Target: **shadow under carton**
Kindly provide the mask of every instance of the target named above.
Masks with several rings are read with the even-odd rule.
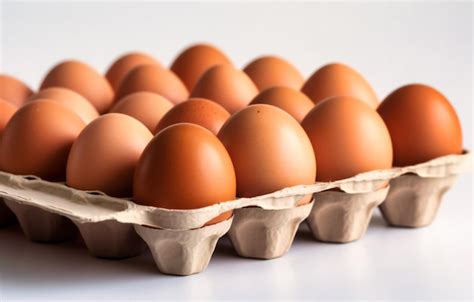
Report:
[[[389,188],[388,186],[373,192],[352,194],[339,191],[325,191],[314,194],[314,205],[311,212],[308,217],[307,222],[315,238],[320,241],[326,242],[345,243],[354,241],[360,239],[365,234],[373,213],[373,209],[382,203],[387,195]]]
[[[14,213],[8,208],[4,202],[2,197],[0,197],[0,227],[8,226],[13,224],[17,221],[16,220]]]
[[[435,218],[445,192],[453,185],[457,178],[457,175],[450,175],[443,177],[423,177],[413,174],[406,174],[391,180],[389,193],[385,201],[380,207],[383,217],[391,226],[416,228],[430,225]]]

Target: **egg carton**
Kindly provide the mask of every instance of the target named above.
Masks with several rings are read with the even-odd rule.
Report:
[[[15,215],[25,235],[33,241],[46,242],[57,242],[70,239],[80,233],[90,253],[98,257],[121,259],[139,254],[148,246],[159,270],[165,274],[188,275],[200,272],[207,267],[217,242],[223,235],[228,234],[237,253],[245,257],[268,259],[283,256],[290,247],[300,223],[306,220],[317,240],[329,242],[349,242],[361,238],[365,232],[375,207],[380,206],[390,224],[398,225],[406,216],[418,218],[422,216],[406,214],[415,208],[406,205],[406,194],[398,193],[406,187],[420,191],[418,199],[422,201],[432,195],[434,188],[444,190],[448,179],[454,180],[456,176],[470,167],[471,157],[467,152],[461,155],[444,156],[422,164],[407,167],[367,172],[339,181],[296,186],[253,198],[242,198],[192,210],[174,210],[138,205],[129,200],[110,197],[100,192],[75,190],[60,183],[48,182],[33,176],[21,176],[0,172],[0,195]],[[207,221],[231,209],[234,214],[230,219],[211,225],[205,225]],[[418,177],[418,190],[406,177]],[[301,205],[301,199],[313,195],[313,201]],[[415,207],[417,211],[432,211],[432,207]],[[390,205],[383,207],[385,198]]]

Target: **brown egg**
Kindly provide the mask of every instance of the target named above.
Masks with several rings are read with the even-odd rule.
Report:
[[[119,99],[130,94],[135,92],[146,91],[159,94],[171,101],[172,103],[177,104],[187,99],[189,94],[189,92],[181,81],[172,71],[156,65],[143,65],[135,68],[128,73],[123,80],[117,92],[117,98]]]
[[[89,66],[81,62],[73,60],[62,62],[52,68],[48,73],[42,82],[40,90],[51,87],[62,87],[70,89],[80,94],[92,103],[99,113],[103,113],[107,111],[112,104],[114,97],[114,93],[112,88],[106,78]]]
[[[169,111],[163,117],[158,124],[155,131],[157,133],[168,126],[179,123],[190,123],[199,125],[209,130],[215,134],[217,134],[221,127],[230,116],[230,115],[223,107],[216,103],[206,99],[198,98],[191,98],[189,100],[177,105]]]
[[[314,107],[314,103],[304,94],[298,90],[286,87],[272,87],[261,92],[254,98],[250,104],[266,104],[278,107],[288,113],[292,116],[299,122],[301,122],[308,112]]]
[[[119,87],[121,82],[128,72],[136,67],[144,65],[155,65],[162,66],[156,59],[149,55],[144,53],[138,52],[131,52],[133,53],[128,53],[120,57],[111,65],[107,71],[105,76],[110,83],[115,92]]]
[[[102,116],[90,123],[81,133],[73,145],[67,163],[67,175],[66,182],[68,186],[83,190],[98,190],[115,197],[132,197],[133,175],[140,156],[153,135],[145,126],[135,119],[123,114],[111,113]]]
[[[445,155],[462,153],[463,149],[462,142],[462,132],[460,122],[454,109],[446,97],[433,88],[420,84],[412,84],[401,87],[393,92],[380,104],[378,111],[387,126],[391,136],[393,146],[394,166],[406,166],[421,163]]]
[[[213,67],[204,73],[197,83],[192,92],[190,97],[197,98],[195,97],[209,99],[218,103],[226,109],[231,114],[245,107],[258,93],[258,89],[248,76],[244,72],[229,65],[219,65]]]
[[[296,120],[287,113],[276,107],[264,104],[257,104],[245,108],[233,115],[222,127],[218,136],[228,151],[233,161],[237,179],[237,196],[242,197],[252,197],[269,193],[288,187],[296,185],[314,183],[316,175],[316,165],[315,158],[311,143],[303,129]]]
[[[357,174],[373,170],[392,168],[392,146],[389,133],[383,121],[376,111],[364,102],[348,97],[333,97],[315,106],[304,119],[302,124],[312,143],[318,165],[317,181],[333,181],[351,177]]]
[[[66,106],[73,111],[87,124],[99,116],[98,112],[92,104],[85,98],[81,95],[74,91],[66,88],[58,87],[51,87],[40,91],[32,96],[30,100],[44,99],[48,99],[59,103]]]
[[[67,158],[71,147],[74,141],[85,126],[85,124],[78,115],[66,107],[50,100],[38,100],[27,104],[20,108],[12,117],[4,130],[0,146],[0,160],[2,170],[11,173],[22,175],[35,175],[49,181],[63,181],[65,177]]]
[[[0,99],[0,137],[6,125],[13,115],[17,110],[17,107],[16,107],[12,104],[6,101],[7,100]]]
[[[256,85],[260,91],[273,87],[278,86],[293,88],[299,90],[302,86],[304,82],[304,79],[300,72],[292,65],[284,59],[276,56],[264,56],[259,58],[258,58],[250,63],[244,68],[244,72],[249,76]]]
[[[226,64],[231,65],[233,64],[226,55],[214,46],[207,44],[196,44],[186,49],[177,56],[172,64],[170,69],[183,81],[189,91],[192,91],[195,85],[202,74],[210,68],[216,65]]]
[[[116,103],[110,112],[122,113],[133,117],[144,124],[152,133],[155,129],[158,123],[162,118],[173,106],[173,104],[161,95],[149,92],[137,92],[127,95]]]
[[[379,101],[373,89],[370,85],[357,71],[346,65],[338,63],[334,63],[323,66],[319,69],[307,80],[302,88],[302,92],[304,93],[316,104],[330,97],[341,96],[351,97],[362,101],[368,104],[373,108],[377,108]]]
[[[19,107],[24,104],[24,103],[34,92],[25,84],[19,80],[11,76],[3,74],[0,74],[0,98],[13,104],[14,106]]]
[[[180,123],[168,127],[156,135],[143,152],[136,170],[134,181],[134,201],[139,204],[172,209],[192,209],[205,207],[217,203],[235,199],[236,193],[236,182],[234,168],[230,157],[223,145],[210,131],[198,125],[187,123]],[[217,222],[227,219],[232,213],[227,212],[210,222]]]

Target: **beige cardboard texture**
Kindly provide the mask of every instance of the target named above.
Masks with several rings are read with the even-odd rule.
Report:
[[[444,194],[454,183],[458,175],[450,175],[443,177],[422,177],[408,173],[390,181],[391,188],[385,201],[380,207],[383,216],[388,223],[393,226],[408,227],[422,227],[431,224],[436,215]]]
[[[90,253],[95,256],[100,258],[119,259],[126,258],[138,255],[146,249],[146,244],[136,233],[132,224],[125,224],[112,220],[93,223],[83,223],[75,222]]]
[[[31,205],[22,204],[13,199],[8,198],[4,198],[6,205],[10,208],[17,218],[25,236],[31,241],[45,243],[56,243],[72,239],[76,236],[77,231],[73,223],[67,218]]]
[[[229,232],[229,236],[236,251],[240,256],[252,258],[265,259],[270,259],[279,257],[285,254],[289,249],[293,241],[299,225],[303,220],[307,218],[313,206],[313,202],[289,209],[267,210],[256,207],[243,208],[234,210],[234,221]]]
[[[387,195],[389,188],[388,186],[373,192],[349,194],[344,192],[336,191],[327,191],[314,194],[314,205],[311,212],[308,217],[307,222],[314,236],[317,240],[327,242],[346,243],[360,239],[365,233],[373,213],[373,209],[382,203]]]
[[[243,198],[217,204],[204,208],[189,210],[172,210],[160,208],[141,206],[127,200],[109,197],[98,192],[94,194],[66,187],[64,184],[47,182],[34,177],[26,177],[0,172],[0,196],[16,200],[18,204],[32,205],[38,208],[62,215],[81,223],[114,220],[119,222],[137,224],[166,229],[187,230],[201,227],[208,221],[222,213],[234,209],[255,206],[270,210],[293,208],[303,196],[333,188],[337,188],[348,193],[363,193],[375,191],[384,185],[386,181],[404,174],[411,173],[424,177],[441,177],[458,174],[470,167],[471,153],[465,153],[461,155],[451,155],[438,158],[419,165],[363,173],[347,179],[326,183],[316,183],[312,185],[301,185],[287,188],[273,193],[252,198]]]
[[[147,244],[151,251],[156,264],[160,272],[167,274],[178,275],[189,275],[201,272],[206,268],[214,251],[217,242],[229,229],[232,223],[232,218],[215,224],[192,230],[168,230],[152,228],[145,226],[135,225],[135,229]]]

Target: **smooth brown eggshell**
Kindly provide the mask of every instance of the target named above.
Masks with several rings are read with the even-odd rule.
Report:
[[[173,104],[161,95],[149,92],[137,92],[128,95],[118,101],[110,111],[111,112],[126,114],[136,119],[141,122],[152,132],[154,131],[158,123],[162,118],[173,106]]]
[[[17,107],[12,104],[11,103],[6,101],[7,100],[0,99],[0,138],[6,125],[17,110]]]
[[[59,103],[66,106],[77,114],[87,124],[99,116],[98,112],[95,108],[88,100],[78,93],[72,90],[66,88],[58,87],[51,87],[40,91],[32,96],[29,100],[31,101],[39,99],[48,99]]]
[[[4,130],[0,146],[0,160],[2,170],[11,173],[21,175],[34,175],[49,181],[64,181],[65,177],[67,158],[71,147],[74,141],[85,126],[85,124],[78,115],[66,107],[53,101],[47,100],[39,100],[29,103],[20,108],[13,116]]]
[[[100,117],[88,125],[81,133],[73,145],[67,163],[67,175],[66,182],[68,186],[83,190],[97,190],[115,197],[131,197],[134,171],[142,152],[153,136],[145,126],[135,119],[127,115],[116,113],[111,113]]]
[[[302,88],[302,92],[304,93],[316,104],[330,97],[341,96],[351,97],[363,101],[373,108],[377,108],[379,101],[373,89],[364,77],[355,70],[346,65],[338,63],[334,63],[323,66],[311,75]]]
[[[19,80],[11,76],[4,74],[0,74],[0,98],[13,104],[14,106],[19,107],[24,104],[24,102],[34,93],[26,84]]]
[[[312,143],[318,165],[317,181],[333,181],[348,178],[360,173],[380,169],[387,169],[392,167],[392,146],[389,133],[382,119],[377,112],[364,102],[348,97],[333,97],[315,106],[304,119],[302,124]]]
[[[174,124],[187,122],[199,125],[209,130],[216,135],[225,122],[230,116],[230,115],[223,107],[216,103],[206,99],[198,98],[192,98],[182,103],[177,105],[165,114],[156,127],[155,133],[156,133],[169,126]]]
[[[187,123],[180,123],[168,127],[156,135],[143,152],[136,170],[134,181],[134,201],[139,204],[172,209],[191,209],[200,208],[217,203],[235,199],[236,193],[236,182],[234,168],[230,157],[223,145],[210,131],[198,125]],[[219,217],[222,221],[227,219],[231,213],[225,213]]]
[[[189,91],[193,89],[198,80],[205,71],[214,66],[224,64],[232,65],[231,60],[221,51],[212,45],[206,44],[196,44],[186,49],[177,56],[173,62],[170,68],[183,82]]]
[[[399,88],[386,97],[377,110],[383,119],[389,130],[393,144],[394,166],[404,166],[418,164],[442,156],[452,154],[460,154],[463,150],[461,125],[455,110],[445,96],[433,88],[422,84],[411,84]]]
[[[243,70],[252,80],[256,85],[260,91],[273,87],[278,86],[293,88],[299,90],[302,86],[304,82],[304,78],[300,72],[290,63],[284,59],[276,56],[264,56],[256,59],[248,64]]]
[[[229,65],[219,65],[211,68],[204,73],[195,86],[191,94],[191,97],[196,98],[205,98],[214,101],[219,104],[232,114],[246,106],[258,93],[258,89],[249,77],[244,72]]]
[[[314,103],[304,94],[298,90],[286,87],[272,87],[261,92],[252,100],[251,105],[256,104],[266,104],[278,107],[288,113],[299,122],[301,122],[308,112],[314,107]]]
[[[51,87],[63,87],[74,91],[80,94],[88,100],[97,110],[101,114],[110,109],[114,99],[114,92],[111,86],[105,77],[88,65],[79,61],[72,60],[59,63],[50,70],[42,82],[40,90]]]
[[[253,197],[273,192],[290,186],[314,183],[316,176],[316,162],[310,140],[298,122],[287,113],[276,107],[264,104],[259,104],[246,107],[231,117],[222,127],[218,136],[230,154],[234,165],[237,178],[237,196],[242,197]]]
[[[172,103],[177,104],[187,99],[189,95],[189,93],[187,89],[180,79],[171,71],[162,67],[155,65],[143,65],[135,68],[128,73],[123,80],[117,92],[117,99],[120,99],[132,93],[143,91],[151,92],[159,94],[171,101]]]
[[[141,52],[132,52],[123,55],[116,60],[111,65],[108,69],[105,76],[111,85],[115,92],[118,88],[121,82],[128,72],[132,70],[133,68],[144,65],[155,65],[162,66],[156,59],[149,55]]]

